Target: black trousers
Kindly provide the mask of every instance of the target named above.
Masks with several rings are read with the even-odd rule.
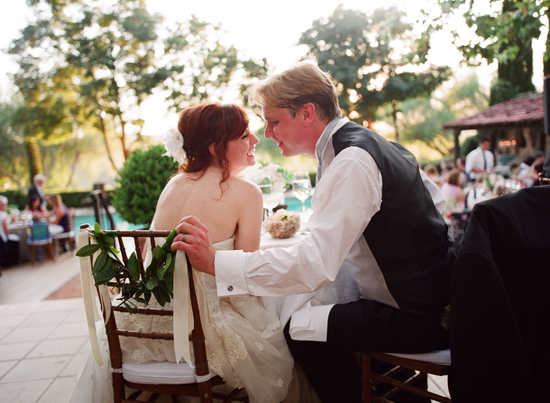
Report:
[[[412,315],[381,303],[367,300],[360,300],[351,303],[334,305],[329,315],[327,342],[296,341],[291,339],[288,332],[289,324],[285,329],[285,337],[295,360],[301,367],[323,403],[348,403],[361,402],[361,387],[360,368],[354,353],[364,352],[420,353],[449,348],[449,334],[440,324],[442,312],[424,315]],[[412,397],[405,397],[404,403],[420,401]]]
[[[5,243],[0,237],[0,267],[8,267],[18,263],[19,259],[19,242],[15,241],[9,240]]]

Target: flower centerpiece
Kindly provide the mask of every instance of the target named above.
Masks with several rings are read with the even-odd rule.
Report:
[[[271,184],[274,192],[282,193],[292,184],[292,178],[290,174],[279,165],[274,163],[268,163],[261,161],[258,162],[262,165],[256,169],[249,172],[245,177],[245,178],[258,185],[265,184]]]
[[[292,237],[300,228],[300,215],[295,212],[289,212],[283,209],[280,209],[275,212],[273,216],[266,219],[264,223],[264,227],[269,234],[274,238],[279,238],[279,239]]]

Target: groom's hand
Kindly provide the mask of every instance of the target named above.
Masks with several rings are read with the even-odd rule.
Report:
[[[191,265],[197,270],[211,275],[215,275],[214,260],[215,254],[215,250],[212,244],[207,228],[194,216],[187,216],[182,219],[176,229],[177,234],[171,246],[171,250],[182,250],[188,255]]]

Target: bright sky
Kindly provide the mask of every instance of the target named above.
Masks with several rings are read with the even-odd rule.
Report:
[[[158,12],[164,15],[168,21],[186,21],[193,15],[206,22],[219,23],[226,32],[224,42],[234,45],[243,56],[255,58],[267,58],[270,65],[277,70],[283,70],[301,58],[307,49],[296,45],[302,32],[311,27],[313,21],[322,17],[328,17],[340,2],[347,8],[357,9],[368,13],[378,6],[388,7],[395,4],[411,17],[417,15],[420,8],[434,2],[426,0],[387,0],[382,3],[362,0],[279,0],[275,2],[252,0],[218,0],[200,1],[148,0],[148,6],[151,12]],[[25,0],[0,0],[0,49],[4,50],[32,18],[32,14],[25,4]],[[450,42],[450,36],[440,33],[432,42],[433,48],[430,55],[430,61],[435,64],[448,64],[457,70],[460,57]],[[7,55],[0,53],[0,97],[5,97],[9,87],[9,80],[7,74],[16,70],[16,66]],[[478,75],[484,85],[488,86],[496,66],[494,62],[492,65],[477,69]],[[540,89],[542,85],[542,73],[536,74],[535,85]],[[158,111],[152,112],[159,118]]]

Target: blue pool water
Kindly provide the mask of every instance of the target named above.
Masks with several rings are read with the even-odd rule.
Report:
[[[124,230],[143,229],[143,225],[137,225],[131,224],[122,219],[119,214],[115,212],[112,215],[117,230]],[[90,215],[75,216],[75,228],[78,232],[81,224],[87,223],[93,225],[96,221],[94,215]],[[105,215],[102,215],[100,224],[103,229],[112,229],[110,223],[108,219]]]

